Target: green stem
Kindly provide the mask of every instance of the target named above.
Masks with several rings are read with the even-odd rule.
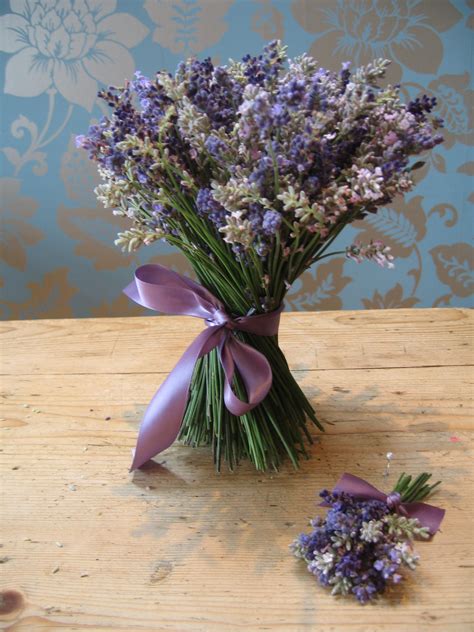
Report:
[[[432,475],[429,473],[424,472],[418,476],[414,481],[411,476],[404,473],[401,474],[395,486],[393,491],[400,494],[402,502],[418,502],[428,497],[441,484],[441,480],[433,484],[427,484]]]

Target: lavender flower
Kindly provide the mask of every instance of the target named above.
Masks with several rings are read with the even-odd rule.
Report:
[[[267,210],[264,215],[262,225],[263,232],[267,235],[273,235],[279,230],[282,220],[281,214],[275,211],[271,210]]]
[[[390,247],[386,246],[380,241],[371,241],[368,246],[364,246],[359,242],[354,243],[346,249],[346,256],[351,259],[359,263],[365,260],[373,261],[382,267],[392,268],[395,266],[392,262],[394,258],[390,253]]]

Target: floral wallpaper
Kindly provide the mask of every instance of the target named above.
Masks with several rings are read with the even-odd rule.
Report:
[[[472,87],[474,0],[3,0],[0,4],[0,47],[2,110],[0,200],[2,209],[0,309],[3,319],[132,315],[141,311],[121,293],[136,266],[152,260],[189,273],[185,259],[164,243],[133,254],[124,254],[112,244],[121,221],[96,203],[93,189],[98,180],[94,166],[74,144],[74,137],[107,112],[95,96],[102,85],[120,85],[138,69],[147,75],[162,68],[173,70],[183,55],[211,56],[217,62],[259,51],[267,40],[280,38],[288,45],[290,57],[308,50],[324,66],[337,70],[343,61],[351,60],[355,66],[381,56],[393,59],[388,80],[402,83],[409,99],[424,92],[437,97],[439,114],[445,119],[445,143],[435,149],[418,175],[419,186],[406,198],[346,230],[338,240],[342,248],[353,240],[379,239],[390,245],[397,261],[394,270],[382,270],[369,263],[357,264],[338,256],[309,270],[291,289],[287,309],[300,310],[469,306],[474,288],[471,208],[474,201],[470,178],[474,173],[473,91]]]

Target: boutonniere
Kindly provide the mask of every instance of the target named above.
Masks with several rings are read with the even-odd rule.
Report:
[[[344,473],[332,491],[324,490],[320,493],[322,500],[321,506],[329,507],[325,518],[318,517],[310,522],[313,531],[300,534],[290,546],[295,556],[305,561],[309,572],[313,574],[320,584],[331,589],[333,595],[352,595],[361,603],[366,603],[384,592],[388,586],[402,581],[404,568],[415,570],[419,557],[412,546],[415,539],[429,539],[437,532],[445,513],[443,509],[421,502],[430,495],[440,482],[429,485],[430,473],[423,473],[414,479],[403,472],[393,490],[386,494],[359,477]]]

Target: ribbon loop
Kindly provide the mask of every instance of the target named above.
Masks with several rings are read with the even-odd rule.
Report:
[[[389,508],[409,518],[416,518],[422,526],[427,528],[430,534],[433,535],[438,531],[445,514],[445,510],[435,506],[420,502],[405,503],[401,501],[400,493],[392,492],[388,495],[380,491],[371,485],[365,480],[350,474],[344,473],[336,484],[333,491],[346,493],[357,498],[368,500],[377,500],[386,503]]]
[[[171,445],[178,436],[185,410],[195,365],[198,359],[217,347],[224,372],[224,402],[230,413],[241,416],[263,401],[271,388],[272,376],[270,364],[263,354],[233,336],[232,330],[240,330],[257,335],[272,336],[277,334],[280,316],[283,306],[271,313],[233,318],[226,312],[223,304],[207,289],[188,278],[157,264],[148,264],[136,269],[134,280],[123,290],[126,295],[141,306],[168,314],[187,315],[202,318],[207,326],[190,345],[156,393],[145,412],[139,432],[131,470],[139,468],[148,460]],[[236,367],[247,391],[248,402],[240,400],[234,393],[231,386]]]

